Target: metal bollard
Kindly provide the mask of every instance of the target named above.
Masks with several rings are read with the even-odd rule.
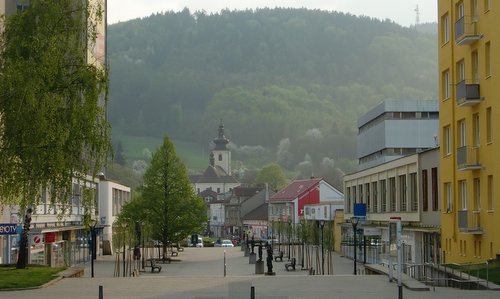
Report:
[[[255,287],[253,286],[251,286],[251,290],[250,297],[251,299],[255,299]]]
[[[103,299],[103,286],[99,285],[99,297],[97,298],[102,299]]]

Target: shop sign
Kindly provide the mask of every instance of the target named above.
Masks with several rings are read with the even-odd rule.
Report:
[[[17,230],[17,224],[7,223],[0,223],[0,235],[12,235],[17,234],[16,228]]]

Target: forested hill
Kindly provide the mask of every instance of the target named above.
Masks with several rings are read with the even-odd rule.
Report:
[[[286,142],[291,150],[282,166],[292,168],[308,154],[312,160],[327,157],[334,159],[355,157],[356,118],[385,98],[406,99],[435,99],[437,94],[437,58],[436,35],[432,33],[422,33],[414,28],[406,28],[389,21],[383,21],[341,13],[302,9],[264,9],[241,11],[223,11],[217,14],[193,13],[186,9],[181,13],[168,12],[112,25],[107,32],[111,71],[111,85],[109,117],[114,131],[141,136],[163,136],[167,133],[172,139],[208,143],[215,135],[218,122],[223,119],[227,130],[226,134],[240,147],[263,150],[276,159]],[[315,138],[314,145],[306,141]]]

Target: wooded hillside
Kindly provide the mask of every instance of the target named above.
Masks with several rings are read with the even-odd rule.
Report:
[[[270,161],[277,161],[284,169],[295,170],[300,162],[308,161],[315,170],[323,165],[355,159],[356,123],[358,116],[386,98],[403,99],[435,99],[437,95],[437,57],[436,34],[403,27],[394,23],[340,13],[301,9],[265,9],[241,11],[223,11],[217,14],[191,13],[188,9],[178,13],[171,12],[111,25],[108,32],[111,75],[111,89],[109,115],[115,133],[163,138],[167,133],[172,139],[195,142],[206,147],[215,135],[218,122],[223,119],[227,135],[234,144],[234,157],[248,165],[262,165]]]

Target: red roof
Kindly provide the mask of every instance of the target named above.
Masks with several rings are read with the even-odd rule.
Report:
[[[308,191],[317,186],[322,179],[320,178],[313,178],[315,179],[302,180],[298,180],[294,181],[270,198],[270,201],[291,201],[298,197],[302,194]]]

